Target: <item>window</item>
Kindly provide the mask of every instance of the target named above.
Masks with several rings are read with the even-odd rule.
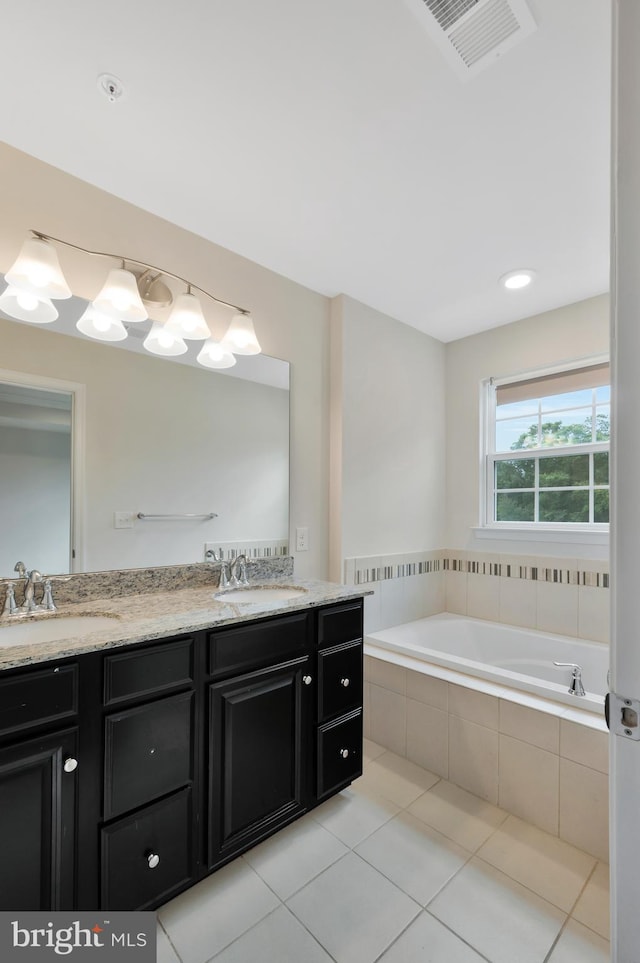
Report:
[[[598,363],[538,374],[522,379],[500,379],[487,383],[486,478],[486,524],[495,527],[607,530],[609,519],[610,376],[608,363]]]

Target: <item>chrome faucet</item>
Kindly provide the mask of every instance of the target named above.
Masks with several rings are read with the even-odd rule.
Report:
[[[60,576],[53,578],[43,576],[41,572],[36,569],[28,570],[22,561],[18,561],[14,568],[20,580],[24,582],[24,591],[22,604],[18,605],[15,592],[16,582],[12,580],[7,582],[3,609],[0,617],[4,618],[13,617],[22,617],[41,612],[56,612],[56,606],[53,599],[52,588],[52,581],[67,581],[71,576]],[[35,594],[37,584],[43,584],[43,592],[41,602],[36,602]]]
[[[220,568],[218,584],[218,589],[223,589],[229,587],[230,583],[229,574],[229,563],[222,558],[222,548],[219,556],[214,549],[210,549],[205,552],[205,557],[206,559],[220,564]]]
[[[247,556],[244,554],[240,554],[232,561],[230,572],[230,584],[233,586],[245,586],[249,584],[247,573]]]
[[[39,607],[35,601],[35,586],[43,581],[43,575],[36,569],[26,572],[26,583],[24,593],[23,610],[29,613],[36,611]]]
[[[566,663],[553,661],[553,664],[558,667],[572,668],[572,675],[568,692],[573,695],[580,696],[585,696],[585,690],[581,678],[582,669],[580,665],[573,663]]]

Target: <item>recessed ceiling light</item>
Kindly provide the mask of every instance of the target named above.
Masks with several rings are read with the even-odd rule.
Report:
[[[535,277],[535,271],[528,269],[518,269],[507,273],[500,278],[500,283],[509,290],[519,290],[529,285]]]

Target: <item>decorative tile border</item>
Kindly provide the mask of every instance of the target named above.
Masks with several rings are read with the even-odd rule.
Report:
[[[564,585],[575,585],[609,589],[610,577],[608,571],[596,571],[562,566],[548,558],[540,558],[540,565],[530,565],[530,558],[520,565],[514,557],[507,562],[496,561],[494,555],[490,560],[478,553],[471,557],[460,557],[452,550],[435,551],[374,557],[344,559],[344,575],[346,583],[357,585],[419,575],[443,572],[455,572],[463,574],[490,576],[548,582]]]
[[[289,552],[288,540],[243,541],[239,542],[215,542],[205,543],[205,551],[213,549],[221,560],[232,561],[237,555],[244,554],[250,559],[268,558],[288,556]]]
[[[445,557],[443,561],[443,570],[471,574],[476,574],[554,583],[568,585],[577,585],[604,588],[608,589],[610,585],[610,577],[608,572],[602,572],[556,567],[551,564],[535,566],[525,564],[493,562],[482,561],[478,559],[464,559],[452,557]]]

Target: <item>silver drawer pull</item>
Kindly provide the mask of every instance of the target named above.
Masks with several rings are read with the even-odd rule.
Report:
[[[350,679],[346,677],[340,680],[340,682],[341,686],[346,687],[344,688],[349,687],[350,683]]]
[[[349,756],[349,750],[345,748],[339,750],[339,754],[343,759],[347,759]]]
[[[306,685],[310,685],[312,682],[312,676],[308,675],[304,675],[306,676],[303,676],[303,683]]]
[[[152,869],[156,868],[159,864],[160,860],[160,856],[154,853],[149,853],[147,856],[147,860],[149,868]]]
[[[68,757],[64,762],[63,767],[65,772],[70,773],[74,771],[78,766],[78,760],[72,757]]]

